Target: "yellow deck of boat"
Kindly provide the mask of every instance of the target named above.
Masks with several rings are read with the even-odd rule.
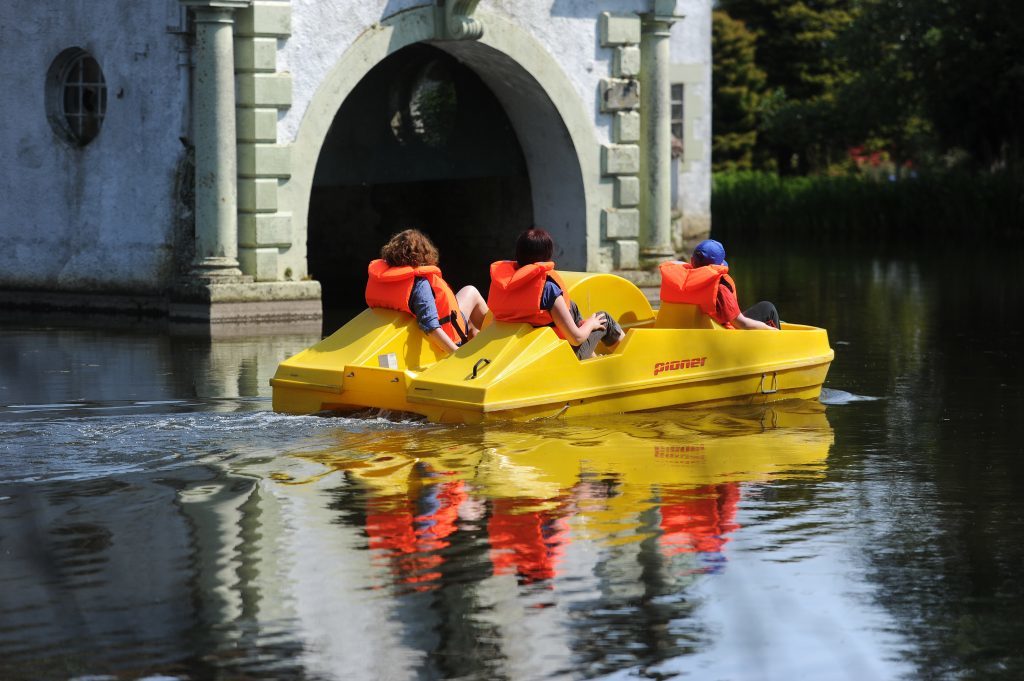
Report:
[[[795,398],[817,399],[833,355],[824,329],[784,322],[781,331],[732,331],[721,328],[694,306],[665,304],[655,311],[641,290],[630,282],[614,275],[564,272],[569,295],[584,316],[604,309],[626,329],[626,336],[612,351],[599,345],[597,356],[580,362],[569,345],[550,328],[493,322],[451,356],[444,358],[408,314],[380,309],[367,309],[329,337],[281,363],[272,381],[274,411],[297,414],[368,409],[382,409],[420,414],[434,421],[458,423],[629,412],[685,405],[762,403]]]

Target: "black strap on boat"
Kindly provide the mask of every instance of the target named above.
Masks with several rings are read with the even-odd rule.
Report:
[[[468,333],[461,328],[458,322],[458,318],[460,317],[460,313],[458,310],[454,310],[446,317],[440,320],[441,324],[450,323],[453,327],[461,340],[459,344],[460,347],[469,340]]]

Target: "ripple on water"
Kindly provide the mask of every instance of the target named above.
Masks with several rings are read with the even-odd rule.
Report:
[[[0,482],[27,482],[45,480],[80,480],[113,475],[131,471],[162,469],[207,460],[212,452],[228,459],[235,452],[258,453],[275,452],[301,446],[304,441],[340,427],[353,430],[380,428],[374,421],[287,416],[264,410],[198,411],[83,415],[79,405],[73,410],[59,410],[50,405],[45,418],[40,418],[38,412],[21,421],[0,421],[1,445]]]
[[[821,392],[820,399],[821,403],[828,405],[843,405],[855,402],[870,401],[876,401],[882,399],[881,397],[859,395],[837,389],[823,388]]]

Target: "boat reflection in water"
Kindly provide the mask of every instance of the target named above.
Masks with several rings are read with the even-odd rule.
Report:
[[[574,420],[450,428],[428,426],[359,434],[338,432],[336,447],[297,455],[323,468],[312,478],[291,479],[291,484],[304,484],[340,471],[361,489],[362,509],[348,508],[347,519],[362,523],[375,564],[390,576],[393,584],[424,592],[446,584],[445,561],[452,557],[457,561],[456,578],[464,578],[466,552],[487,550],[474,564],[489,563],[493,575],[515,574],[520,584],[549,583],[564,572],[585,570],[585,555],[566,560],[572,544],[591,545],[590,556],[599,560],[600,548],[634,545],[648,554],[653,546],[671,581],[722,569],[730,536],[741,529],[736,516],[746,485],[783,478],[822,477],[833,435],[821,404],[814,402],[796,402],[712,412],[681,410]]]
[[[317,438],[317,446],[266,462],[278,469],[264,472],[264,527],[272,516],[287,516],[288,531],[274,550],[279,584],[290,584],[291,625],[302,640],[319,642],[306,658],[306,669],[346,669],[356,678],[535,678],[597,675],[660,664],[685,664],[682,659],[713,644],[718,624],[704,616],[702,583],[729,573],[730,559],[750,561],[750,548],[778,543],[777,527],[798,516],[824,475],[833,433],[820,402],[793,402],[712,412],[678,410],[581,419],[452,427],[380,422],[359,433],[351,420]],[[733,550],[745,522],[753,523],[745,552]],[[785,542],[798,541],[797,532],[787,531]]]
[[[141,416],[136,423],[171,452],[190,448],[201,453],[148,468],[8,486],[0,518],[9,551],[2,573],[16,587],[3,592],[8,627],[0,638],[0,678],[29,678],[7,672],[25,661],[61,669],[70,663],[84,675],[140,669],[185,678],[271,678],[363,679],[592,677],[663,664],[678,665],[725,640],[711,605],[728,600],[749,617],[750,605],[730,586],[724,598],[710,592],[767,554],[779,561],[819,523],[808,500],[821,487],[833,435],[821,404],[802,402],[719,411],[667,411],[583,419],[453,427],[376,419],[283,417],[262,412]],[[98,441],[97,450],[129,451],[123,420],[92,419],[93,433],[81,434],[78,420],[28,424]],[[719,659],[732,660],[741,648],[728,647]],[[68,678],[67,674],[31,673],[31,678]],[[78,446],[85,473],[92,454]]]

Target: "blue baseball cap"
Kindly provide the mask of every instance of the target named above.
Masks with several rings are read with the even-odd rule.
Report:
[[[715,239],[708,239],[697,245],[693,251],[692,258],[696,260],[698,265],[706,265],[710,264],[728,266],[728,264],[725,260],[725,250],[723,245]]]

